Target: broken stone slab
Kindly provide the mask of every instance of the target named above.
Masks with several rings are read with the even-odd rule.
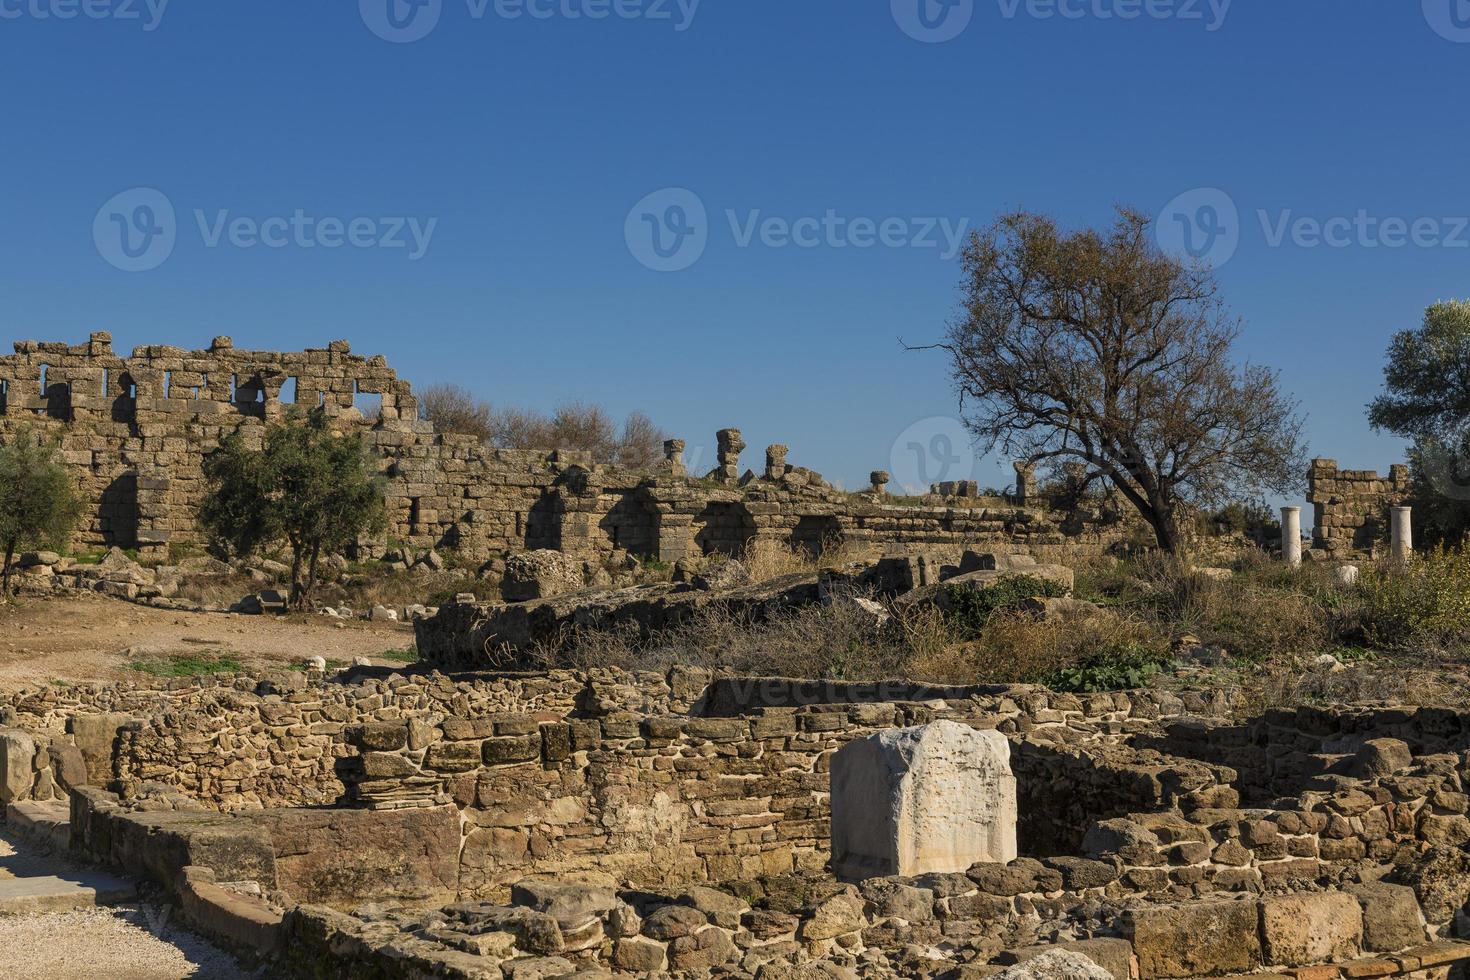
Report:
[[[1098,964],[1082,953],[1063,949],[1053,949],[1017,963],[996,974],[992,980],[1116,980],[1116,975]]]
[[[512,903],[554,916],[562,930],[579,928],[592,919],[604,917],[617,907],[618,901],[614,885],[559,879],[524,879],[511,887]]]
[[[948,720],[924,726],[892,730],[848,743],[833,757],[831,778],[833,866],[840,878],[853,881],[888,875],[914,876],[932,872],[962,872],[977,863],[1007,863],[1017,856],[1016,828],[1017,816],[1016,782],[1010,767],[1010,742],[997,731],[982,731]]]
[[[1085,976],[1075,972],[1082,965],[1070,960],[1065,963],[1054,961],[1037,964],[1039,960],[1056,953],[1067,953],[1085,960],[1093,967],[1101,968],[1102,976],[1109,976],[1116,980],[1132,980],[1133,948],[1127,940],[1110,938],[1096,938],[1024,948],[1001,953],[994,961],[1011,968],[1033,964],[1033,972],[1024,973],[1025,977],[1064,978]],[[1086,977],[1103,980],[1089,968]]]

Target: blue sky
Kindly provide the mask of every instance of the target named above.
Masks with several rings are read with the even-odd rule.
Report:
[[[1470,68],[1470,2],[1446,0],[963,0],[952,10],[918,0],[478,0],[431,0],[422,10],[391,0],[0,0],[4,213],[0,234],[3,339],[83,339],[91,329],[111,329],[121,351],[146,342],[199,347],[226,333],[241,347],[299,349],[343,336],[361,353],[384,353],[407,379],[461,383],[493,402],[545,409],[571,397],[651,414],[711,467],[716,428],[743,427],[752,468],[769,442],[789,443],[792,461],[855,488],[877,467],[914,479],[964,473],[917,472],[906,447],[951,433],[956,406],[941,355],[904,352],[898,343],[936,340],[955,308],[959,273],[941,230],[980,225],[1014,206],[1050,212],[1069,225],[1106,222],[1116,202],[1203,222],[1205,204],[1233,207],[1219,272],[1226,298],[1245,321],[1241,356],[1276,367],[1309,416],[1310,449],[1354,467],[1386,469],[1402,447],[1368,431],[1362,406],[1377,393],[1390,332],[1416,324],[1428,302],[1470,294],[1470,202],[1464,174],[1470,131],[1460,124]],[[692,248],[660,260],[649,236],[660,222],[668,243]],[[974,478],[1004,484],[1010,467],[979,460]],[[1329,246],[1304,221],[1339,221]],[[1391,219],[1420,224],[1398,248]],[[128,223],[141,257],[118,251]]]

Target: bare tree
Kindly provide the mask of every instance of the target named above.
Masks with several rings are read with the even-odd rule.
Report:
[[[637,470],[651,470],[662,458],[662,444],[667,436],[647,415],[635,411],[627,417],[620,432],[604,408],[575,401],[564,403],[550,416],[515,407],[493,408],[460,386],[439,383],[422,390],[419,400],[421,417],[433,421],[440,432],[475,435],[491,447],[512,449],[573,450],[589,453],[596,464],[614,464]]]
[[[1217,297],[1218,285],[1209,269],[1176,261],[1154,246],[1147,216],[1122,208],[1111,230],[1063,233],[1050,218],[1023,212],[1003,216],[991,227],[972,236],[963,256],[963,315],[950,326],[945,343],[968,426],[986,453],[998,447],[1019,458],[1057,463],[1078,459],[1113,484],[1149,523],[1161,548],[1174,553],[1181,545],[1181,505],[1208,506],[1265,492],[1287,493],[1299,486],[1306,465],[1296,404],[1279,391],[1275,373],[1259,366],[1235,367],[1231,351],[1240,328]]]
[[[419,396],[420,416],[433,422],[437,430],[446,433],[472,435],[479,437],[483,441],[488,441],[492,433],[492,413],[489,404],[479,400],[465,388],[450,384],[436,384],[424,389]]]
[[[642,412],[634,411],[626,418],[618,445],[616,462],[623,467],[635,470],[653,470],[663,458],[663,445],[668,435],[648,416]]]

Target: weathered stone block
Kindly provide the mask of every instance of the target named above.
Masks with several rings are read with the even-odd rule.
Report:
[[[833,865],[839,876],[852,880],[895,874],[910,876],[933,872],[960,872],[979,862],[1007,863],[1016,857],[1017,788],[1009,763],[1010,745],[1002,734],[942,720],[928,726],[890,731],[846,744],[833,758],[831,779]]]
[[[1398,951],[1424,942],[1426,937],[1425,924],[1413,889],[1407,886],[1377,882],[1350,886],[1346,890],[1358,899],[1363,913],[1363,939],[1365,949],[1378,952]]]
[[[1317,893],[1270,897],[1261,900],[1261,929],[1267,963],[1272,965],[1301,966],[1353,958],[1361,952],[1363,933],[1363,917],[1357,898],[1341,893]]]
[[[0,807],[7,806],[12,802],[27,799],[33,784],[33,775],[36,750],[34,741],[28,734],[18,731],[2,731],[0,735]]]
[[[1257,906],[1254,902],[1230,901],[1177,906],[1156,906],[1132,910],[1126,922],[1139,961],[1141,980],[1165,977],[1199,976],[1251,972],[1262,963]]]

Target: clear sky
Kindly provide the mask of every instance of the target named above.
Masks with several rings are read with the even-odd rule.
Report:
[[[933,447],[957,409],[942,356],[900,349],[937,338],[955,309],[959,272],[945,235],[1017,206],[1053,213],[1066,224],[1101,223],[1124,201],[1161,215],[1165,241],[1211,247],[1228,300],[1245,322],[1241,356],[1278,368],[1308,415],[1311,450],[1354,467],[1386,469],[1402,447],[1367,430],[1363,406],[1377,393],[1390,332],[1415,325],[1429,302],[1470,294],[1470,129],[1463,124],[1470,71],[1470,2],[1450,0],[524,0],[0,0],[3,339],[83,339],[90,330],[111,329],[121,351],[150,342],[197,348],[226,333],[242,348],[296,349],[348,337],[358,353],[382,353],[411,381],[461,383],[493,402],[547,409],[570,397],[648,413],[689,443],[691,462],[712,467],[715,429],[743,427],[754,469],[767,443],[789,443],[792,459],[854,489],[877,467],[907,480],[965,476],[962,465],[917,471],[908,443]],[[983,483],[1008,483],[1010,467],[982,459],[973,472]]]

